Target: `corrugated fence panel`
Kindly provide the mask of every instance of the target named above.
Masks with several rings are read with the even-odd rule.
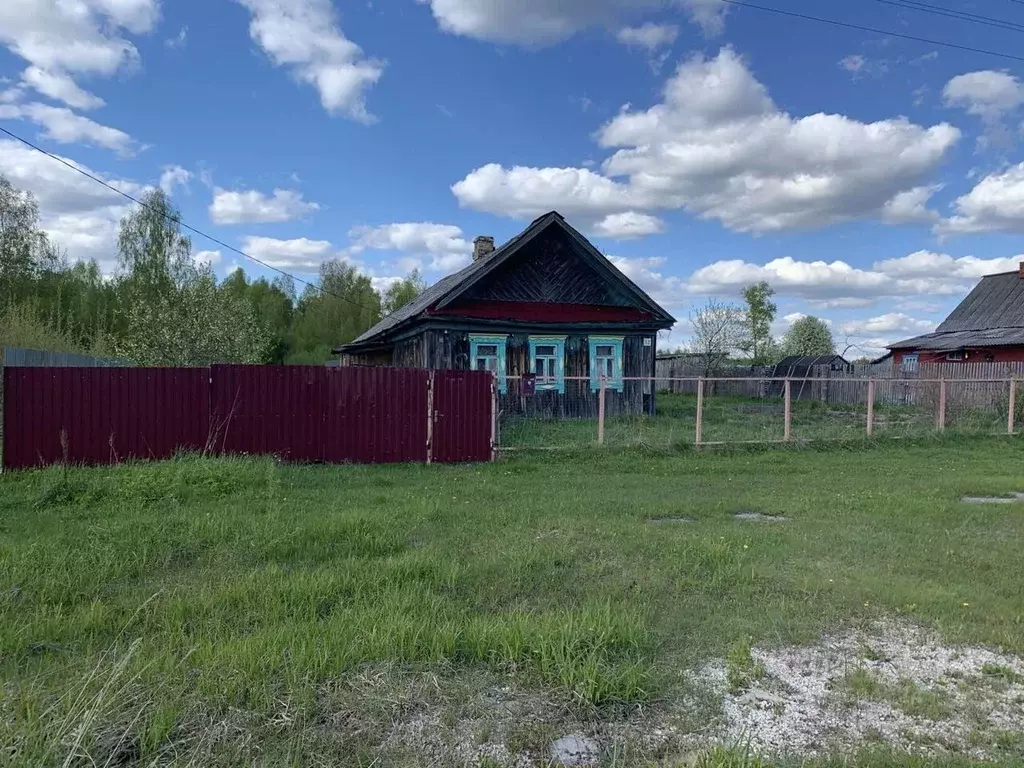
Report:
[[[416,462],[427,461],[429,371],[419,370],[309,366],[224,366],[196,369],[10,367],[4,370],[3,461],[6,468],[22,468],[56,463],[105,464],[132,458],[166,459],[179,450],[207,450],[232,454],[271,454],[289,461],[375,463]],[[439,372],[435,375],[434,460],[441,462],[486,461],[491,460],[491,377],[489,373]]]
[[[274,454],[288,461],[375,463],[413,462],[426,460],[427,400],[427,371],[378,368],[335,368],[307,366],[258,367],[254,366],[215,366],[211,369],[212,419],[217,448],[227,453]]]
[[[491,460],[492,414],[493,405],[492,390],[492,375],[487,372],[465,371],[437,371],[434,377],[434,409],[433,460],[439,462],[482,462]]]
[[[13,367],[4,369],[4,446],[3,461],[5,468],[25,468],[67,461],[80,464],[103,464],[130,459],[166,459],[181,450],[200,451],[204,447],[208,432],[208,374],[206,369],[185,369]]]

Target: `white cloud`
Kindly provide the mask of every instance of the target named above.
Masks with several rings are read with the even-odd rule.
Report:
[[[594,226],[594,232],[598,235],[618,239],[629,239],[643,237],[649,235],[662,233],[665,228],[664,222],[655,216],[630,211],[625,213],[608,215]]]
[[[838,63],[841,68],[852,73],[859,73],[864,67],[866,63],[866,58],[862,55],[858,54],[854,54],[843,57]]]
[[[948,81],[943,91],[943,95],[946,106],[963,108],[970,114],[975,115],[987,120],[996,120],[1006,113],[1014,110],[1024,104],[1024,84],[1017,78],[1005,72],[987,70],[969,73],[957,76]]]
[[[25,82],[42,93],[76,108],[93,108],[100,105],[100,100],[82,89],[73,81],[72,75],[110,76],[137,66],[139,56],[136,47],[121,33],[145,34],[153,29],[159,16],[159,0],[78,0],[59,2],[52,0],[4,0],[0,5],[0,44],[30,64],[24,74]]]
[[[620,29],[617,35],[618,41],[628,46],[641,47],[652,53],[660,48],[673,45],[679,34],[679,26],[671,24],[657,24],[649,22],[637,27],[627,27]]]
[[[884,221],[894,224],[929,223],[937,220],[940,216],[937,212],[928,208],[927,204],[933,194],[941,189],[943,185],[930,185],[917,187],[898,193],[883,206],[881,216]]]
[[[242,250],[249,255],[273,267],[287,271],[291,270],[312,273],[317,272],[323,262],[333,258],[339,258],[343,256],[327,241],[302,238],[286,240],[266,237],[251,236],[244,238]]]
[[[957,199],[954,204],[955,215],[938,223],[935,230],[941,234],[956,234],[982,232],[1024,232],[1024,162],[1003,171],[990,174],[982,178],[971,191]]]
[[[256,190],[227,190],[215,187],[213,201],[209,209],[210,219],[217,224],[224,225],[250,223],[281,223],[299,219],[321,208],[319,204],[305,201],[301,193],[294,190],[275,189],[271,198]]]
[[[188,26],[183,26],[176,36],[165,39],[164,44],[168,50],[183,50],[188,44]]]
[[[714,60],[696,56],[683,63],[664,87],[664,101],[645,111],[624,110],[596,134],[600,145],[616,151],[604,162],[601,173],[579,168],[505,168],[494,163],[477,169],[451,187],[462,205],[493,213],[528,218],[556,208],[566,215],[594,220],[611,214],[681,208],[701,218],[717,220],[731,230],[756,233],[825,226],[842,221],[882,216],[884,207],[898,195],[921,187],[920,181],[938,167],[961,133],[946,122],[926,129],[900,117],[866,124],[841,115],[816,114],[797,119],[780,110],[734,51],[725,47]]]
[[[922,250],[900,258],[880,261],[874,265],[874,269],[895,278],[924,278],[931,279],[942,278],[952,281],[974,281],[986,275],[1016,270],[1023,257],[1017,256],[1004,258],[982,259],[972,256],[957,258],[947,255]]]
[[[53,141],[66,144],[81,143],[107,148],[125,156],[132,155],[136,150],[136,143],[128,134],[120,130],[100,124],[90,119],[77,114],[66,108],[47,105],[37,102],[28,104],[0,104],[0,119],[19,119],[31,121],[44,128],[43,136]]]
[[[549,0],[417,0],[424,4],[429,4],[440,27],[451,33],[486,40],[527,45],[550,44],[567,38],[585,28],[601,24],[612,24],[615,20],[647,10],[668,7],[682,7],[692,23],[699,25],[707,36],[721,34],[728,6],[718,0],[564,0],[554,3]]]
[[[160,178],[159,186],[164,193],[168,195],[172,195],[177,187],[181,187],[187,190],[188,184],[192,177],[192,173],[180,166],[166,166],[163,171]]]
[[[720,261],[698,269],[685,284],[689,293],[701,295],[736,295],[742,287],[763,280],[769,282],[779,295],[804,299],[818,306],[833,308],[855,308],[869,306],[885,299],[930,295],[935,296],[956,296],[964,294],[984,275],[1014,269],[1021,257],[982,259],[972,256],[956,258],[949,255],[920,251],[903,257],[878,261],[869,269],[855,267],[843,261],[802,261],[787,257],[773,260],[763,265],[737,260]]]
[[[86,110],[99,108],[105,105],[104,100],[80,88],[69,75],[59,72],[50,72],[31,65],[23,74],[23,83],[40,93],[52,99],[63,102],[73,108]]]
[[[332,114],[341,114],[359,122],[370,123],[376,120],[366,109],[365,92],[383,75],[384,64],[378,60],[366,58],[359,46],[345,37],[338,24],[337,14],[330,0],[236,0],[252,12],[250,35],[277,66],[289,68],[298,80],[318,88],[323,108]]]
[[[962,108],[970,114],[980,117],[985,126],[985,132],[978,140],[979,150],[994,146],[1011,147],[1015,142],[1005,120],[1024,105],[1024,82],[1005,72],[986,70],[960,75],[949,80],[943,91],[945,106]]]
[[[16,142],[0,140],[0,174],[6,176],[15,187],[32,192],[39,203],[42,227],[58,246],[66,250],[72,260],[96,259],[107,274],[111,271],[116,260],[116,235],[119,221],[131,208],[124,198],[55,161]],[[134,182],[110,177],[64,157],[65,160],[133,196],[143,195],[150,188]]]
[[[203,250],[193,253],[193,259],[197,266],[215,266],[221,262],[222,258],[222,254],[220,250]]]
[[[853,336],[862,336],[900,334],[918,334],[929,333],[934,330],[937,325],[934,321],[914,318],[901,312],[893,312],[874,317],[847,321],[840,324],[838,329],[841,333]]]
[[[465,266],[470,262],[473,249],[472,243],[464,237],[460,227],[429,222],[407,222],[386,224],[374,227],[357,227],[350,230],[349,235],[353,242],[350,251],[357,252],[367,250],[396,251],[407,254],[430,257],[430,268],[439,271],[450,272]],[[405,272],[421,265],[417,257],[401,261],[399,265]]]

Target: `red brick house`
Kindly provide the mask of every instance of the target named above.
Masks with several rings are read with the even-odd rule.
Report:
[[[1024,361],[1024,261],[1018,271],[985,276],[971,292],[934,332],[888,345],[895,365],[905,368],[912,368],[921,363],[952,362],[1011,362]]]

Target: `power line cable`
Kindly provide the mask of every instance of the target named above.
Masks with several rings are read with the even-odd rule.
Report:
[[[1002,29],[1024,32],[1024,24],[979,15],[945,8],[913,0],[875,0],[877,2],[908,10],[922,12]]]
[[[166,213],[117,188],[59,156],[49,152],[5,128],[0,125],[0,132],[36,151],[41,153],[138,205],[175,223],[183,228],[212,242],[263,267],[316,290],[325,295],[339,299],[363,310],[372,311],[372,309],[349,298],[326,290],[321,286],[303,279],[269,264],[245,252]]]
[[[717,0],[724,4],[753,9],[786,16],[875,34],[920,42],[965,51],[973,52],[1020,62],[1024,62],[1024,57],[953,43],[931,39],[903,33],[884,30],[868,26],[810,15],[752,3],[741,0]],[[1014,0],[1020,2],[1024,5],[1024,0]]]

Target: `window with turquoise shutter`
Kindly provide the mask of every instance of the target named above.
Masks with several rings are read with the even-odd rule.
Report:
[[[497,375],[499,392],[505,393],[507,386],[506,352],[507,346],[507,336],[493,335],[470,335],[470,366],[472,370],[488,371]]]
[[[589,342],[590,380],[592,392],[599,390],[602,376],[605,380],[606,389],[618,391],[623,391],[623,337],[606,337],[590,336]]]
[[[536,391],[556,391],[560,393],[565,393],[565,347],[566,337],[530,336],[530,372],[536,376]]]

